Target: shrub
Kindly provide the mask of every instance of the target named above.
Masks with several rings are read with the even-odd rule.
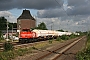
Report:
[[[49,40],[50,45],[52,42],[52,40]]]
[[[63,35],[61,37],[62,40],[68,40],[69,38],[69,36]]]
[[[5,42],[4,45],[4,51],[14,50],[13,49],[13,45],[11,43],[7,42]]]
[[[77,60],[90,60],[90,33],[88,33],[87,38],[87,45],[86,43],[87,48],[83,51],[79,52],[77,55]]]
[[[59,37],[57,37],[56,41],[60,41],[63,40]]]

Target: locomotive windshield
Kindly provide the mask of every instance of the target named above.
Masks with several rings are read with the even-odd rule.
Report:
[[[26,31],[27,32],[31,30],[29,29],[24,29],[21,31]]]

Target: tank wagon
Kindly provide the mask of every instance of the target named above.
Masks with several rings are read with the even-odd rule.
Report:
[[[57,38],[58,36],[67,35],[71,35],[73,33],[69,32],[63,32],[52,30],[38,30],[36,29],[31,31],[30,29],[24,29],[20,32],[19,39],[20,44],[21,43],[25,43],[38,41],[52,39],[53,38]]]

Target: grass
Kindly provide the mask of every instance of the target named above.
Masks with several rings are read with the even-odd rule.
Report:
[[[90,32],[87,36],[87,39],[86,48],[78,53],[76,57],[77,57],[77,60],[90,60]]]
[[[34,48],[41,49],[46,49],[47,47],[57,43],[59,42],[53,40],[51,45],[49,42],[48,42],[37,44],[32,47],[28,48],[19,49],[17,50],[11,50],[0,52],[0,60],[10,60],[15,58],[19,56],[24,56],[26,54],[32,54],[32,53],[34,49]]]
[[[59,37],[58,36],[57,40],[50,40],[47,42],[34,45],[33,47],[20,49],[16,50],[13,49],[12,51],[12,49],[7,51],[0,52],[0,60],[10,60],[15,58],[19,56],[24,56],[26,54],[32,54],[32,50],[33,52],[34,48],[41,49],[45,49],[50,46],[54,44],[57,44],[63,41],[65,40],[63,40]],[[66,39],[68,39],[68,38],[64,38]],[[64,37],[65,37],[64,35],[63,39]]]
[[[31,51],[34,49],[30,48],[26,49],[28,48],[26,48],[24,49],[12,50],[8,51],[0,52],[0,60],[9,60],[13,59],[18,56],[22,56],[26,54],[31,53]]]

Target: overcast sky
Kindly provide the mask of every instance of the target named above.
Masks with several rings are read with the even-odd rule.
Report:
[[[57,30],[57,29],[61,29],[71,31],[85,31],[90,30],[90,26],[89,28],[90,22],[90,0],[0,0],[0,16],[4,16],[5,17],[11,22],[17,22],[17,19],[21,14],[24,8],[25,9],[30,10],[31,13],[33,17],[37,20],[37,24],[41,23],[39,22],[44,22],[47,26],[48,29],[51,29],[51,26],[53,26],[52,29]]]

